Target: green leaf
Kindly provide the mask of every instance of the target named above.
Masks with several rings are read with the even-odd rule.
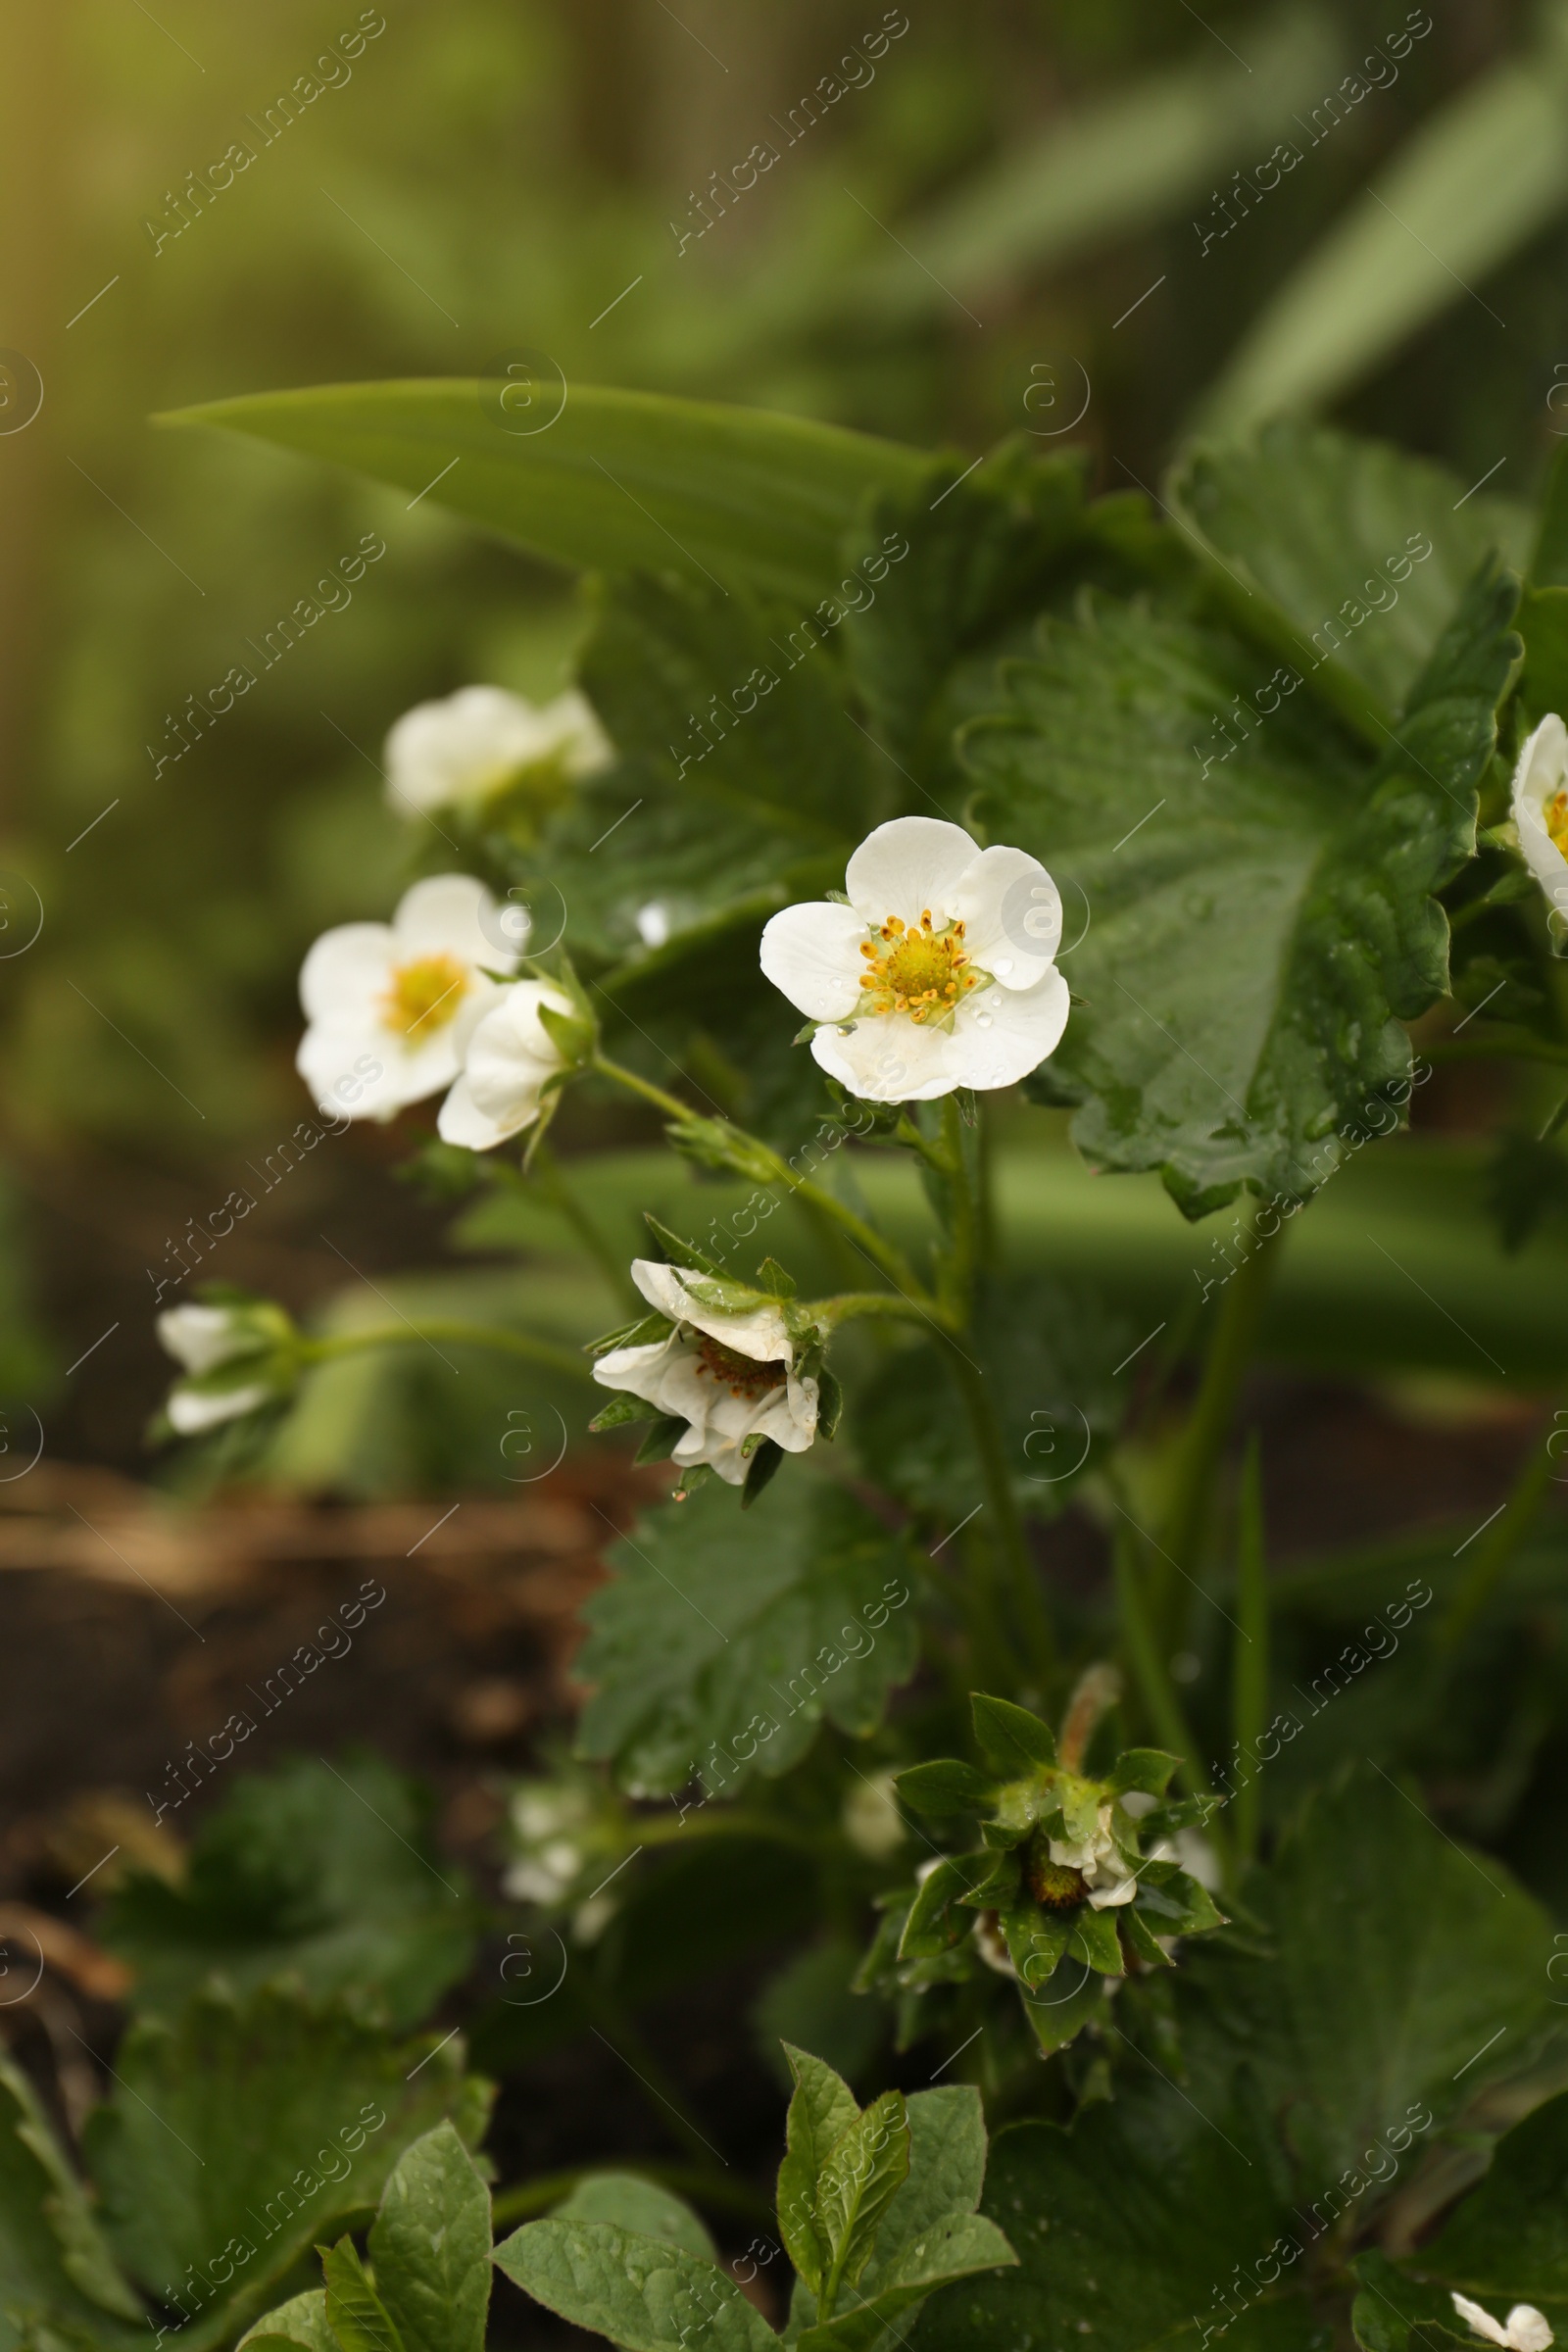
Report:
[[[1495,332],[1503,323],[1475,288],[1568,203],[1568,168],[1562,150],[1563,74],[1558,59],[1548,47],[1533,57],[1507,61],[1468,80],[1396,149],[1393,159],[1284,281],[1245,335],[1203,406],[1213,426],[1235,429],[1282,410],[1326,404],[1359,382],[1429,321],[1462,299],[1495,322],[1476,321],[1481,332]],[[1313,146],[1337,124],[1330,112],[1327,128],[1310,135]]]
[[[115,2352],[145,2342],[141,2305],[122,2277],[27,2082],[8,2059],[0,2058],[0,2352],[35,2352],[34,2327],[50,2326],[58,2343],[101,2345]]]
[[[838,2287],[854,2287],[867,2266],[884,2213],[908,2174],[910,2141],[904,2094],[894,2090],[882,2093],[856,2120],[833,2146],[819,2175],[816,2189],[816,2228],[826,2240],[829,2254],[828,2278]]]
[[[1243,1183],[1293,1200],[1308,1197],[1347,1156],[1340,1128],[1409,1082],[1410,1047],[1404,1027],[1446,987],[1446,922],[1431,897],[1473,850],[1477,784],[1494,746],[1494,711],[1517,659],[1512,579],[1483,573],[1417,686],[1397,741],[1371,766],[1303,692],[1284,701],[1236,747],[1232,762],[1205,776],[1193,750],[1230,695],[1260,682],[1257,658],[1212,630],[1098,604],[1075,625],[1045,623],[1039,661],[1007,666],[1009,709],[966,731],[980,810],[993,835],[1047,856],[1058,881],[1084,889],[1095,915],[1073,964],[1075,988],[1087,999],[1044,1072],[1054,1098],[1083,1104],[1072,1133],[1092,1165],[1158,1169],[1189,1215],[1226,1201]]]
[[[662,2239],[696,2257],[717,2263],[717,2254],[703,2220],[680,2198],[653,2181],[629,2173],[606,2172],[585,2176],[553,2213],[556,2220],[611,2223],[639,2235]]]
[[[929,1818],[939,1819],[960,1814],[988,1810],[996,1794],[995,1777],[959,1760],[938,1759],[909,1768],[897,1776],[899,1797]]]
[[[1070,1916],[1072,1931],[1068,1946],[1068,1958],[1080,1961],[1102,1976],[1116,1978],[1125,1974],[1125,1964],[1118,1937],[1116,1912],[1112,1909],[1096,1910],[1086,1903]]]
[[[1314,1794],[1282,1841],[1273,1869],[1248,1879],[1244,1899],[1274,1941],[1276,1958],[1262,1967],[1213,1940],[1186,1952],[1182,1977],[1203,1998],[1205,2023],[1186,2030],[1193,2062],[1220,2069],[1240,2042],[1314,2194],[1355,2167],[1394,2131],[1423,2133],[1454,2117],[1497,2070],[1519,2071],[1547,2013],[1550,1932],[1542,1910],[1494,1858],[1478,1859],[1431,1824],[1414,1797],[1366,1764]]]
[[[575,1669],[594,1690],[581,1723],[581,1753],[613,1761],[624,1784],[650,1793],[678,1789],[700,1771],[710,1791],[733,1792],[755,1771],[776,1778],[805,1753],[823,1716],[857,1737],[879,1723],[889,1690],[914,1671],[917,1639],[906,1546],[847,1493],[807,1476],[784,1481],[740,1539],[733,1494],[718,1487],[655,1513],[610,1554],[614,1577],[583,1609],[590,1633]]]
[[[450,1865],[435,1866],[421,1803],[412,1784],[375,1758],[361,1756],[339,1766],[298,1758],[264,1776],[241,1777],[220,1808],[205,1818],[197,1836],[186,1882],[178,1888],[147,1876],[133,1879],[110,1905],[103,1939],[136,1968],[136,2008],[168,2015],[213,1972],[244,1991],[287,1970],[317,1996],[348,1989],[385,2004],[393,2027],[407,2028],[426,2015],[445,1989],[467,1971],[474,1945],[473,1910]],[[322,1630],[321,1646],[305,1642],[226,1727],[227,1738],[244,1741],[323,1660],[346,1654]],[[330,1632],[340,1644],[352,1640],[335,1623]]]
[[[794,2267],[812,2288],[819,2290],[832,2257],[832,2244],[817,2215],[818,2184],[832,2150],[857,2122],[860,2113],[852,2091],[832,2068],[806,2051],[786,2043],[784,2051],[796,2083],[786,2123],[786,2152],[779,2169],[776,2203],[780,2231]]]
[[[1520,689],[1531,717],[1538,719],[1549,711],[1561,711],[1568,699],[1568,585],[1527,589],[1521,604],[1519,624],[1527,652]]]
[[[1568,2173],[1568,2093],[1559,2093],[1503,2134],[1482,2181],[1457,2205],[1436,2238],[1425,2243],[1409,2265],[1415,2276],[1498,2307],[1498,2317],[1515,2301],[1531,2302],[1547,2315],[1559,2336],[1568,2318],[1568,2206],[1563,2191]],[[1454,2334],[1468,2335],[1462,2323],[1452,2322]]]
[[[526,2224],[495,2250],[495,2264],[526,2293],[573,2325],[605,2335],[627,2352],[677,2352],[696,2341],[715,2352],[776,2352],[778,2339],[727,2275],[677,2246],[607,2224],[549,2219]]]
[[[1167,1879],[1147,1871],[1141,1880],[1139,1893],[1128,1915],[1141,1911],[1153,1934],[1166,1936],[1201,1934],[1226,1922],[1206,1888],[1187,1872],[1175,1871]]]
[[[970,1707],[976,1742],[987,1764],[1004,1780],[1030,1776],[1035,1767],[1056,1764],[1055,1740],[1047,1724],[1035,1714],[1013,1702],[977,1692],[971,1694]]]
[[[480,2135],[489,2102],[483,2086],[462,2079],[458,2044],[394,2043],[346,2002],[316,2006],[287,1984],[265,1987],[242,2002],[220,1988],[197,1993],[172,2022],[148,2019],[133,2025],[117,2053],[117,2095],[89,2117],[82,2138],[87,2164],[101,2191],[103,2231],[129,2276],[166,2302],[178,2292],[193,2302],[186,2352],[232,2337],[267,2305],[269,2292],[308,2248],[352,2215],[371,2207],[408,2142],[451,2116],[470,2142]],[[186,2280],[191,2266],[206,2291]]]
[[[1549,468],[1543,497],[1536,545],[1529,571],[1530,585],[1538,590],[1568,586],[1568,445],[1560,446]]]
[[[489,2300],[491,2234],[489,2192],[453,2124],[445,2121],[407,2149],[388,2181],[368,2240],[377,2290],[404,2352],[483,2352]]]
[[[532,434],[505,430],[493,387],[471,380],[418,380],[312,388],[226,400],[176,412],[160,422],[209,425],[252,435],[418,492],[558,563],[586,569],[674,571],[689,579],[711,575],[809,604],[837,578],[837,543],[867,490],[911,483],[924,464],[918,454],[868,436],[785,416],[574,383],[556,422]]]
[[[1377,749],[1387,740],[1377,721],[1393,719],[1423,672],[1478,566],[1496,549],[1522,569],[1528,549],[1529,519],[1523,511],[1483,495],[1462,500],[1463,485],[1442,467],[1392,447],[1297,420],[1279,419],[1240,442],[1193,448],[1174,469],[1167,491],[1173,508],[1213,567],[1213,579],[1240,625],[1275,644],[1293,669],[1313,682],[1369,732]]]
[[[325,2290],[316,2288],[295,2296],[260,2320],[241,2338],[235,2352],[246,2352],[246,2348],[284,2346],[300,2347],[300,2352],[344,2352],[327,2322]]]
[[[1152,1748],[1132,1748],[1120,1752],[1105,1785],[1112,1794],[1134,1791],[1142,1791],[1162,1798],[1181,1760],[1166,1751]]]
[[[329,2250],[323,2250],[325,2316],[329,2329],[344,2352],[405,2352],[399,2333],[366,2270],[352,2239],[346,2236]]]
[[[1075,1914],[1048,1909],[1026,1895],[1000,1913],[1000,1928],[1026,1996],[1042,1994],[1053,1978],[1071,1940]]]
[[[973,1922],[953,1916],[953,1908],[972,1887],[978,1870],[985,1866],[975,1857],[960,1859],[943,1858],[919,1883],[898,1948],[898,1959],[934,1957],[960,1939],[969,1930]]]

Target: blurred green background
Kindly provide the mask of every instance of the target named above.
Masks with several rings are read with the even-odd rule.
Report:
[[[480,679],[542,694],[560,683],[577,623],[572,584],[418,503],[231,439],[156,430],[156,411],[255,388],[381,375],[474,374],[514,347],[548,352],[567,377],[769,405],[975,453],[1009,430],[1088,444],[1102,487],[1152,486],[1183,431],[1300,404],[1446,459],[1463,478],[1526,497],[1568,423],[1568,14],[1480,0],[1359,0],[1274,9],[1181,0],[275,0],[266,12],[203,0],[2,0],[0,343],[42,378],[42,409],[18,430],[31,377],[12,360],[0,420],[0,855],[9,941],[37,940],[0,956],[0,1395],[36,1401],[52,1453],[134,1466],[168,1369],[151,1336],[155,1286],[179,1237],[261,1163],[309,1108],[293,1070],[298,960],[322,926],[390,909],[410,845],[381,803],[380,742],[410,703]],[[345,1286],[340,1248],[367,1270],[437,1260],[444,1212],[388,1177],[408,1135],[356,1127],[270,1192],[213,1271],[305,1306]],[[216,683],[369,529],[388,552],[189,754],[155,770],[186,696]],[[778,160],[745,189],[734,170],[763,141]],[[227,186],[212,169],[237,140],[256,151]]]

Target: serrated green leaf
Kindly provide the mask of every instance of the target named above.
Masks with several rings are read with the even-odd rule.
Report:
[[[555,2220],[608,2222],[639,2235],[663,2239],[699,2258],[716,2263],[718,2256],[705,2224],[686,2202],[654,2181],[630,2173],[606,2172],[584,2176],[554,2212]]]
[[[1568,2208],[1562,2191],[1568,2175],[1568,2093],[1559,2093],[1504,2133],[1498,2141],[1486,2176],[1453,2210],[1435,2238],[1425,2242],[1407,2266],[1419,2280],[1436,2280],[1446,2291],[1455,2288],[1503,2314],[1514,2301],[1529,2302],[1545,2313],[1559,2336],[1568,2321]],[[1463,2335],[1469,2331],[1455,2321],[1452,2332]]]
[[[346,1989],[384,2003],[393,2027],[406,2029],[421,2018],[469,1965],[474,1945],[474,1916],[463,1883],[449,1864],[435,1870],[423,1805],[412,1784],[380,1760],[360,1755],[335,1767],[303,1758],[238,1781],[224,1803],[202,1823],[182,1886],[146,1876],[132,1879],[110,1906],[102,1936],[136,1969],[136,2009],[167,2016],[215,1970],[238,1990],[249,1989],[287,1970],[318,1996]],[[228,1738],[244,1741],[324,1659],[348,1653],[330,1645],[324,1628],[321,1648],[308,1642],[226,1726]],[[333,1624],[337,1643],[353,1640]]]
[[[1096,1910],[1086,1902],[1071,1915],[1072,1931],[1068,1946],[1068,1958],[1082,1962],[1102,1976],[1116,1978],[1125,1974],[1125,1963],[1117,1934],[1116,1911],[1110,1908]]]
[[[352,2239],[346,2236],[330,2249],[321,2250],[326,2321],[331,2333],[344,2352],[405,2352],[400,2335],[366,2270]]]
[[[869,2262],[876,2236],[887,2208],[907,2177],[909,2166],[909,2133],[905,2097],[896,2090],[884,2092],[863,2111],[832,2146],[817,2179],[815,2210],[816,2230],[826,2241],[829,2258],[823,2285],[839,2290],[855,2288]]]
[[[571,2324],[605,2335],[627,2352],[678,2352],[696,2342],[714,2352],[776,2352],[777,2337],[725,2273],[663,2240],[633,2233],[611,2224],[549,2219],[526,2224],[495,2249],[495,2263],[524,2291]]]
[[[95,2227],[78,2187],[73,2192],[65,2159],[43,2120],[29,2086],[8,2060],[0,2058],[0,2352],[38,2352],[40,2340],[33,2328],[52,2329],[54,2345],[92,2344],[116,2352],[146,2344],[140,2305],[130,2293]]]
[[[1404,1026],[1446,989],[1446,922],[1431,897],[1473,849],[1477,784],[1494,746],[1494,712],[1517,660],[1512,580],[1486,573],[1472,585],[1381,761],[1369,763],[1302,690],[1245,737],[1230,764],[1205,777],[1193,748],[1231,694],[1258,681],[1257,658],[1212,630],[1098,604],[1074,626],[1045,624],[1039,661],[1007,665],[1008,710],[966,730],[980,811],[993,836],[1041,853],[1061,882],[1084,888],[1095,915],[1072,967],[1085,999],[1046,1070],[1054,1099],[1082,1103],[1073,1136],[1094,1165],[1158,1169],[1190,1215],[1226,1201],[1245,1183],[1289,1200],[1308,1197],[1347,1156],[1341,1130],[1409,1083],[1411,1054]]]
[[[1162,1798],[1180,1760],[1166,1751],[1152,1748],[1134,1748],[1121,1751],[1106,1782],[1106,1787],[1114,1795],[1136,1790]]]
[[[896,1777],[900,1798],[929,1818],[940,1819],[955,1815],[988,1810],[995,1796],[997,1784],[993,1776],[961,1760],[937,1759],[906,1769]]]
[[[1039,1717],[1013,1702],[977,1692],[971,1694],[970,1707],[976,1742],[986,1763],[1005,1780],[1028,1776],[1034,1768],[1056,1764],[1055,1740],[1048,1725]]]
[[[195,1994],[172,2022],[146,2019],[131,2027],[117,2055],[117,2093],[89,2117],[82,2136],[87,2165],[100,2190],[103,2232],[127,2273],[156,2297],[182,2291],[195,2302],[184,2343],[190,2352],[232,2337],[266,2307],[270,2290],[309,2247],[375,2201],[405,2147],[447,2117],[472,2141],[481,2133],[489,2103],[483,2086],[463,2080],[458,2044],[394,2042],[345,2001],[315,2006],[295,1987],[280,1984],[238,2000],[220,1988]],[[210,2291],[179,2286],[192,2265]]]
[[[575,1669],[594,1689],[581,1723],[581,1751],[594,1758],[613,1759],[622,1782],[649,1792],[674,1790],[700,1771],[710,1790],[732,1792],[755,1771],[775,1778],[804,1754],[824,1715],[845,1731],[861,1736],[879,1723],[889,1690],[914,1671],[917,1639],[906,1546],[848,1494],[817,1480],[784,1480],[739,1540],[733,1493],[717,1488],[655,1513],[610,1554],[613,1578],[582,1611],[591,1631]]]
[[[1199,444],[1180,461],[1167,487],[1171,505],[1214,565],[1214,581],[1241,627],[1276,645],[1290,666],[1346,709],[1380,750],[1386,739],[1377,721],[1392,722],[1422,675],[1476,571],[1495,550],[1522,569],[1528,552],[1529,519],[1522,510],[1483,496],[1463,500],[1464,485],[1436,465],[1386,445],[1293,419],[1277,419],[1250,437],[1215,446]],[[1254,670],[1252,693],[1263,684],[1262,670]]]
[[[832,2149],[857,2123],[860,2111],[851,2089],[831,2067],[811,2054],[787,2043],[784,2050],[796,2084],[786,2121],[786,2151],[778,2173],[776,2206],[781,2235],[796,2271],[814,2289],[819,2289],[833,2255],[829,2237],[817,2215],[818,2184]]]
[[[708,575],[812,604],[837,578],[837,542],[871,488],[900,487],[918,478],[922,457],[885,441],[790,416],[574,383],[555,422],[535,433],[505,430],[493,395],[478,381],[455,379],[328,386],[230,399],[175,412],[161,423],[209,425],[255,436],[416,492],[557,562],[581,569],[675,571],[690,579]]]
[[[489,2191],[451,2122],[445,2122],[407,2148],[388,2181],[368,2240],[377,2292],[404,2352],[483,2352],[489,2300],[491,2233]]]
[[[258,2321],[240,2339],[235,2352],[262,2352],[262,2347],[282,2346],[298,2347],[300,2352],[345,2352],[327,2322],[325,2291],[318,2287],[295,2296]]]
[[[954,1918],[953,1907],[966,1896],[976,1878],[976,1864],[972,1858],[962,1861],[949,1858],[940,1861],[919,1883],[898,1949],[899,1959],[931,1957],[948,1948],[969,1932],[972,1923],[966,1918]]]

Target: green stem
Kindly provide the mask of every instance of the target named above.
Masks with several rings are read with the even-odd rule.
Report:
[[[342,1335],[307,1343],[307,1362],[322,1363],[370,1349],[409,1345],[416,1342],[434,1344],[443,1340],[452,1345],[480,1348],[525,1359],[580,1382],[592,1384],[592,1368],[570,1350],[527,1334],[447,1318],[427,1318],[419,1322]]]
[[[636,1824],[644,1846],[671,1845],[689,1837],[747,1838],[820,1856],[826,1846],[837,1847],[839,1841],[836,1831],[816,1832],[766,1814],[731,1809],[689,1819],[684,1813],[674,1820],[639,1816]]]
[[[939,1308],[924,1306],[896,1293],[852,1293],[839,1294],[822,1300],[810,1302],[806,1311],[830,1330],[847,1321],[867,1317],[885,1317],[916,1322],[929,1328],[934,1321],[948,1329],[948,1321]]]
[[[1468,1567],[1437,1630],[1436,1644],[1439,1654],[1452,1654],[1468,1632],[1533,1526],[1554,1472],[1549,1437],[1534,1444],[1509,1496]],[[1555,1414],[1551,1436],[1555,1436],[1561,1425]]]
[[[1002,1571],[1033,1674],[1048,1690],[1057,1671],[1056,1644],[1026,1538],[1000,1431],[991,1409],[984,1377],[957,1340],[946,1339],[951,1367],[966,1409],[987,1495],[990,1547]]]
[[[1255,1433],[1250,1442],[1242,1475],[1238,1534],[1238,1632],[1233,1664],[1233,1728],[1238,1755],[1254,1755],[1264,1728],[1267,1705],[1269,1646],[1269,1613],[1259,1446]],[[1258,1780],[1250,1773],[1235,1795],[1235,1841],[1239,1863],[1255,1859],[1259,1827]]]
[[[1258,1234],[1255,1207],[1250,1229],[1251,1246],[1236,1272],[1229,1278],[1211,1338],[1197,1398],[1180,1444],[1162,1548],[1169,1558],[1154,1561],[1151,1598],[1156,1624],[1170,1634],[1179,1629],[1182,1613],[1172,1581],[1177,1569],[1196,1578],[1212,1510],[1214,1485],[1241,1386],[1253,1351],[1276,1251],[1275,1239]]]
[[[660,2162],[639,2157],[621,2167],[702,2204],[769,2226],[773,2220],[772,2207],[761,2195],[713,2172],[710,2166]],[[548,2212],[567,2197],[580,2181],[605,2170],[602,2164],[551,2174],[498,2192],[492,2203],[492,2226],[499,2230]]]
[[[956,1094],[943,1100],[943,1145],[941,1162],[951,1190],[952,1215],[952,1241],[939,1290],[954,1319],[962,1326],[971,1318],[979,1243],[979,1214],[964,1149],[961,1118]]]
[[[614,1250],[581,1201],[549,1147],[542,1143],[535,1148],[528,1173],[544,1198],[574,1232],[617,1297],[640,1312],[646,1304],[628,1276],[627,1261]]]
[[[1143,1543],[1134,1524],[1125,1518],[1113,1537],[1113,1556],[1121,1632],[1128,1661],[1157,1737],[1180,1758],[1180,1777],[1193,1796],[1210,1796],[1212,1792],[1200,1747],[1188,1723],[1169,1675],[1148,1604],[1138,1559]],[[1205,1824],[1205,1833],[1228,1865],[1228,1841],[1220,1825],[1217,1798],[1214,1811]]]

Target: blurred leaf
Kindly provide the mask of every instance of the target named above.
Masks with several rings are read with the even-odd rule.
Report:
[[[685,2201],[655,2182],[629,2173],[606,2172],[584,2176],[564,2200],[555,2208],[553,2218],[562,2221],[610,2223],[644,2236],[662,2239],[698,2258],[716,2263],[717,2254],[705,2224]]]
[[[444,2118],[454,2118],[471,2145],[483,2130],[489,2103],[483,2085],[463,2079],[458,2044],[395,2043],[343,2003],[316,2008],[297,1991],[273,1985],[241,2002],[222,1992],[199,1992],[171,2025],[147,2019],[131,2027],[117,2055],[116,2097],[90,2115],[82,2139],[87,2163],[101,2192],[103,2230],[127,2270],[156,2298],[182,2291],[202,2305],[189,2322],[191,2351],[232,2340],[310,2246],[373,2203],[406,2146]],[[202,2275],[228,2249],[234,2291],[203,2300],[184,2278],[193,2264]]]
[[[1486,1206],[1496,1224],[1503,1248],[1512,1254],[1524,1247],[1547,1216],[1568,1210],[1568,1160],[1552,1143],[1514,1131],[1499,1136],[1486,1178]]]
[[[1175,468],[1168,491],[1172,507],[1215,566],[1213,580],[1240,626],[1276,644],[1297,673],[1309,678],[1383,748],[1387,729],[1432,656],[1477,567],[1494,549],[1522,569],[1532,525],[1525,511],[1480,495],[1455,506],[1463,485],[1442,468],[1382,443],[1282,418],[1238,443],[1195,447]],[[1413,552],[1423,539],[1431,544],[1424,559]]]
[[[1473,851],[1477,785],[1494,744],[1494,710],[1514,670],[1516,582],[1494,572],[1479,577],[1416,689],[1400,736],[1371,767],[1303,691],[1264,707],[1226,753],[1202,755],[1228,700],[1260,687],[1257,657],[1215,632],[1097,602],[1075,625],[1042,623],[1039,659],[1005,667],[1006,707],[964,730],[981,817],[996,837],[1033,850],[1088,900],[1093,919],[1071,968],[1080,996],[1061,1047],[1035,1079],[1052,1100],[1083,1103],[1073,1135],[1093,1165],[1158,1169],[1189,1215],[1222,1203],[1245,1182],[1292,1200],[1309,1196],[1346,1156],[1337,1129],[1408,1078],[1411,1049],[1403,1026],[1446,990],[1446,922],[1430,898]]]
[[[1321,406],[1359,383],[1427,323],[1461,299],[1475,310],[1475,333],[1501,332],[1504,322],[1475,289],[1568,204],[1568,102],[1561,66],[1550,48],[1528,60],[1508,61],[1471,82],[1416,129],[1365,192],[1289,276],[1253,322],[1202,403],[1201,421],[1210,430],[1237,430],[1284,408]]]
[[[867,491],[914,481],[924,462],[918,453],[871,437],[787,416],[572,383],[554,423],[530,433],[514,433],[500,417],[496,385],[457,379],[330,386],[231,399],[174,412],[160,422],[212,425],[260,437],[417,492],[559,564],[577,568],[673,570],[687,579],[712,576],[810,605],[836,578],[838,541]]]
[[[582,1718],[580,1749],[588,1757],[613,1760],[621,1783],[646,1794],[677,1790],[700,1773],[710,1792],[732,1793],[756,1771],[774,1779],[804,1754],[824,1715],[847,1733],[863,1736],[879,1724],[889,1691],[913,1672],[917,1642],[906,1545],[846,1493],[800,1469],[773,1487],[742,1530],[735,1494],[714,1482],[683,1503],[665,1505],[611,1550],[613,1579],[581,1611],[590,1631],[574,1671],[593,1690]]]
[[[177,1888],[150,1876],[135,1878],[113,1899],[103,1939],[136,1968],[135,2006],[168,2015],[214,1972],[244,1992],[287,1971],[315,1997],[349,1991],[384,2007],[394,2030],[416,2024],[469,1966],[474,1942],[473,1907],[448,1865],[433,1862],[422,1804],[412,1784],[377,1759],[361,1757],[336,1769],[300,1757],[264,1776],[242,1778],[223,1805],[201,1823],[185,1883]],[[280,1677],[278,1705],[297,1684],[299,1669],[287,1668]]]
[[[1416,2277],[1498,2306],[1499,2318],[1514,2301],[1527,2301],[1546,2314],[1559,2337],[1568,2319],[1568,2211],[1562,2188],[1568,2174],[1568,2092],[1548,2100],[1499,2138],[1485,2178],[1449,2216],[1436,2237],[1425,2242],[1408,2267]],[[1448,2302],[1452,2333],[1462,2332]]]
[[[119,2271],[87,2203],[24,2075],[0,2058],[0,2352],[31,2352],[37,2340],[30,2327],[46,2319],[64,2341],[82,2340],[115,2352],[141,2339],[142,2306]]]
[[[766,1982],[750,2014],[754,2034],[762,2059],[787,2089],[790,2076],[779,2045],[787,2041],[818,2052],[837,2073],[853,2082],[862,2079],[884,2046],[887,2021],[878,2004],[856,1993],[851,1986],[861,1957],[858,1946],[844,1938],[830,1937],[796,1954]]]

